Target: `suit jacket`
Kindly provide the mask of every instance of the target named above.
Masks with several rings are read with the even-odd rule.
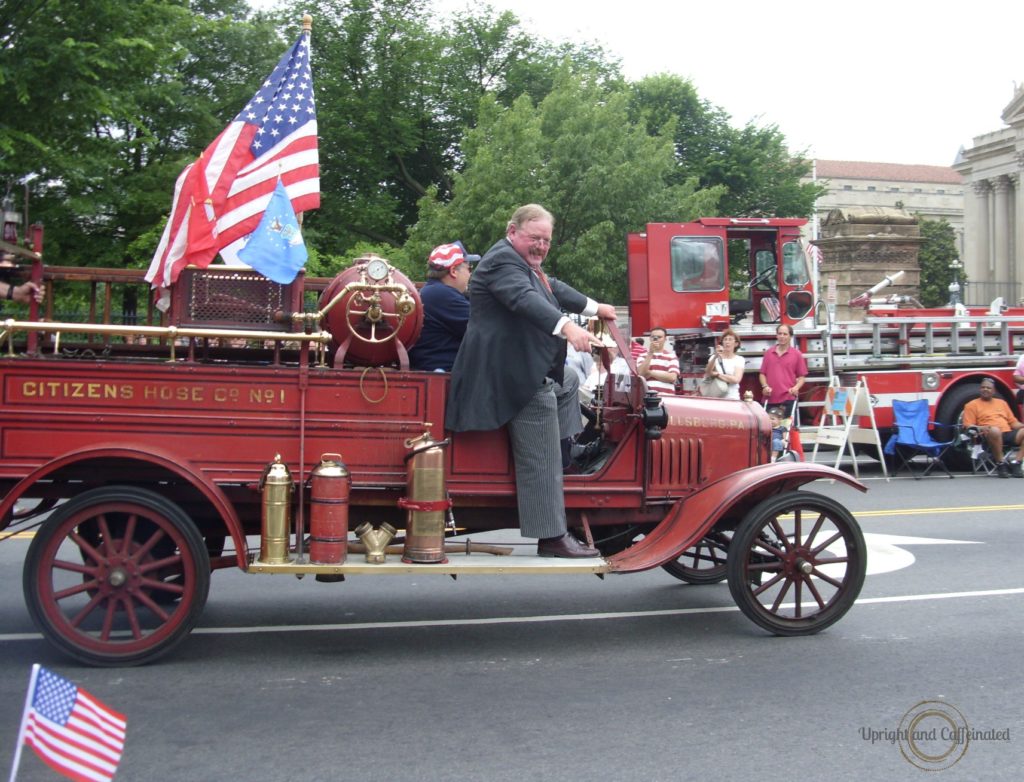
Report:
[[[564,370],[566,340],[552,333],[564,310],[579,313],[585,308],[588,300],[586,296],[556,279],[549,278],[551,292],[505,238],[487,252],[473,273],[469,288],[471,308],[469,325],[455,361],[447,403],[446,428],[453,431],[488,430],[500,428],[519,412],[540,388],[546,375]]]

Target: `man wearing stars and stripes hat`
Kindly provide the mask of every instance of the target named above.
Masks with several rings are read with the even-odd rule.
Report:
[[[425,284],[420,292],[424,313],[424,324],[419,338],[409,353],[411,369],[430,371],[450,371],[465,333],[470,313],[470,306],[466,294],[470,279],[470,264],[479,260],[481,256],[468,254],[460,241],[436,246],[429,256]]]

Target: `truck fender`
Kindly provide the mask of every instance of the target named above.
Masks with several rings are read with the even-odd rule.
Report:
[[[223,521],[234,543],[239,567],[244,569],[247,565],[248,557],[246,538],[242,531],[242,525],[233,506],[222,490],[203,475],[158,449],[142,448],[137,445],[110,444],[102,446],[91,446],[67,452],[58,458],[44,464],[21,479],[0,502],[0,519],[6,518],[19,498],[30,492],[31,487],[38,481],[46,478],[64,467],[79,462],[101,459],[124,459],[149,463],[171,472],[194,486],[214,508]]]
[[[679,557],[682,553],[700,541],[719,520],[730,513],[742,518],[749,509],[767,497],[794,489],[809,482],[822,479],[837,480],[862,491],[867,491],[867,487],[859,481],[834,468],[805,462],[776,462],[739,471],[710,484],[698,492],[676,502],[655,529],[636,544],[608,558],[612,572],[635,572],[654,568]]]

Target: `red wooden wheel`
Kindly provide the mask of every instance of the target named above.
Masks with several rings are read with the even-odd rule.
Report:
[[[664,570],[679,580],[696,585],[714,584],[723,581],[727,575],[727,553],[730,540],[729,533],[712,531],[696,545],[688,549],[676,559],[661,565]]]
[[[766,500],[753,508],[738,527],[730,545],[727,566],[730,590],[741,611],[755,623],[775,634],[786,636],[813,634],[827,627],[842,617],[854,603],[863,584],[866,567],[866,549],[862,534],[854,518],[843,506],[829,498],[808,492],[790,491]]]
[[[178,506],[152,491],[135,487],[113,486],[88,491],[57,508],[37,533],[29,549],[23,576],[24,597],[33,620],[50,642],[75,659],[92,665],[121,666],[145,663],[169,651],[192,630],[206,602],[210,578],[210,564],[206,546],[196,527]]]

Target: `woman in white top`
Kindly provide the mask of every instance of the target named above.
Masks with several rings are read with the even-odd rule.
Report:
[[[740,345],[740,340],[737,334],[730,328],[723,332],[716,347],[716,351],[707,364],[705,371],[705,378],[720,378],[728,384],[728,389],[725,399],[740,400],[740,384],[744,375],[745,359],[736,352]]]

